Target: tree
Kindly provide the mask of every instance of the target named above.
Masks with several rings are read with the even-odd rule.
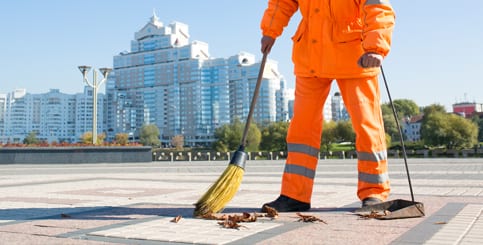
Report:
[[[129,142],[129,134],[125,133],[118,133],[117,135],[116,133],[115,140],[116,142],[121,145],[127,145]]]
[[[261,136],[260,149],[266,151],[283,151],[287,150],[286,137],[289,125],[289,122],[275,122],[270,124],[262,129]]]
[[[444,106],[439,104],[431,104],[433,105],[426,106],[423,110],[424,115],[428,115],[432,113],[438,112],[442,113],[446,113],[446,110]]]
[[[34,131],[31,132],[24,138],[23,143],[29,145],[38,144],[39,142],[39,140],[37,138],[37,133]]]
[[[399,124],[402,128],[402,119],[406,118],[410,118],[413,116],[420,114],[420,110],[418,106],[414,101],[407,99],[396,99],[392,101],[396,112]],[[390,102],[385,104],[381,105],[385,131],[390,137],[394,141],[400,141],[400,137],[397,126],[392,109]]]
[[[81,137],[81,139],[82,143],[87,144],[92,144],[93,142],[93,137],[92,132],[85,132]],[[102,144],[106,136],[104,133],[97,135],[97,140],[95,144]]]
[[[450,125],[449,137],[450,141],[447,148],[459,148],[457,149],[466,148],[470,148],[474,146],[474,145],[478,143],[478,125],[469,120],[463,117],[453,114],[449,114],[449,127]]]
[[[383,104],[381,106],[383,118],[385,132],[390,136],[391,140],[398,141],[400,140],[400,138],[397,126],[390,104]]]
[[[418,106],[414,101],[407,99],[397,99],[393,101],[393,103],[395,108],[399,119],[414,116],[420,114],[420,110]]]
[[[332,144],[336,142],[337,137],[336,132],[337,123],[334,121],[325,121],[323,125],[323,131],[321,137],[321,150],[325,150],[325,152],[329,152],[332,148]]]
[[[214,135],[216,140],[212,146],[216,151],[225,152],[233,151],[237,150],[241,142],[243,132],[245,125],[239,120],[235,118],[234,123],[226,124],[216,129]],[[251,122],[247,137],[246,151],[257,151],[260,144],[261,138],[261,134],[256,124],[252,123]]]
[[[171,141],[171,145],[175,147],[176,150],[181,151],[183,150],[184,140],[184,136],[182,135],[177,135],[173,137]]]
[[[483,141],[483,119],[481,119],[476,113],[472,118],[472,122],[476,124],[478,127],[478,142],[479,142]]]
[[[337,141],[340,142],[350,142],[354,143],[355,141],[355,133],[352,126],[352,122],[349,120],[345,121],[338,121],[335,129],[335,133],[337,137]]]
[[[421,135],[425,143],[425,144],[433,146],[445,146],[449,149],[458,148],[466,148],[473,147],[477,142],[478,126],[469,120],[454,114],[449,114],[441,112],[439,106],[427,110],[430,114],[425,114],[421,128]]]
[[[160,134],[159,128],[154,124],[146,124],[141,127],[139,137],[140,143],[146,146],[157,146],[161,143],[160,142],[159,138]]]

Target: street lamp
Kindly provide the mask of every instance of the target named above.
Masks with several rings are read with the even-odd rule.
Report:
[[[78,66],[78,67],[81,72],[83,76],[83,81],[89,86],[93,88],[93,101],[92,124],[92,142],[94,145],[97,144],[97,91],[99,87],[100,86],[106,81],[109,74],[112,70],[111,68],[100,68],[99,70],[103,76],[103,79],[99,81],[97,79],[97,72],[94,68],[93,71],[93,79],[92,83],[89,82],[87,76],[88,72],[92,69],[90,68],[92,67],[83,65],[84,66]]]

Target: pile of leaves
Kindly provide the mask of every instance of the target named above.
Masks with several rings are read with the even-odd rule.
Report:
[[[210,220],[215,220],[219,221],[218,224],[224,228],[231,229],[239,229],[243,227],[247,228],[239,223],[256,222],[258,218],[263,217],[267,217],[272,219],[276,219],[279,215],[277,210],[273,208],[266,206],[266,213],[262,214],[256,213],[251,214],[244,211],[242,214],[232,214],[234,215],[224,214],[216,215],[211,213],[198,217],[199,218]],[[321,219],[314,216],[308,215],[304,215],[300,213],[296,213],[299,218],[298,222],[321,222],[326,224],[328,223]],[[174,223],[178,223],[183,217],[179,215],[170,221]]]
[[[274,218],[278,217],[278,212],[274,210],[276,213],[259,214],[255,213],[251,214],[244,212],[240,215],[231,215],[223,214],[219,216],[217,216],[213,214],[209,214],[202,216],[202,218],[212,220],[219,220],[218,224],[224,228],[233,229],[238,229],[243,226],[239,224],[241,223],[252,222],[256,222],[259,217],[269,217]]]

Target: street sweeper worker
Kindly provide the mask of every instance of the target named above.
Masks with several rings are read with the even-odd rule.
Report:
[[[262,35],[261,46],[262,53],[269,53],[275,42],[276,38],[280,36],[294,14],[299,10],[302,18],[295,33],[292,38],[293,42],[292,58],[296,78],[294,112],[286,138],[288,154],[283,172],[280,196],[276,200],[262,205],[262,211],[266,211],[268,206],[280,212],[303,211],[310,209],[315,174],[318,160],[323,122],[323,107],[330,91],[332,81],[336,80],[345,105],[350,116],[356,136],[356,142],[358,177],[358,185],[357,194],[363,206],[379,203],[386,200],[390,191],[387,163],[387,151],[380,102],[380,94],[378,76],[383,59],[389,53],[393,28],[395,21],[395,14],[388,0],[269,0],[261,22]]]

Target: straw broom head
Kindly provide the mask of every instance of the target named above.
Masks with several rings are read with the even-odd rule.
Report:
[[[202,217],[209,214],[216,213],[222,210],[229,201],[235,196],[243,178],[247,155],[244,151],[244,146],[241,146],[233,155],[228,166],[223,173],[218,179],[198,201],[195,205],[194,216],[197,217]]]
[[[244,173],[244,169],[237,165],[233,164],[229,164],[223,173],[213,185],[209,189],[198,201],[195,205],[194,216],[197,217],[201,217],[209,214],[216,213],[222,210],[231,199],[235,196],[242,181]]]

